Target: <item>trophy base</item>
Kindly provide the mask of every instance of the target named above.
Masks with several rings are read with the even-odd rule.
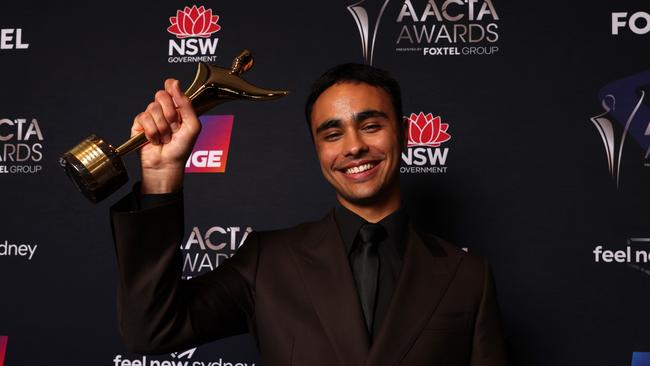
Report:
[[[112,146],[97,136],[91,135],[64,154],[59,158],[59,162],[81,193],[94,203],[100,202],[125,184],[128,180],[128,176],[124,165],[120,157]]]

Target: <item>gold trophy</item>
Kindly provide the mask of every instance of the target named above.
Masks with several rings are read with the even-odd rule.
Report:
[[[95,135],[90,136],[62,155],[58,161],[81,192],[93,203],[97,203],[113,193],[128,181],[128,176],[121,157],[143,146],[149,142],[144,133],[140,133],[116,148]],[[191,101],[197,115],[201,115],[217,105],[230,100],[271,100],[287,95],[288,91],[267,90],[254,86],[239,76],[253,67],[253,57],[249,50],[244,50],[234,60],[230,69],[222,68],[202,62],[198,63],[198,69],[194,80],[185,93]]]

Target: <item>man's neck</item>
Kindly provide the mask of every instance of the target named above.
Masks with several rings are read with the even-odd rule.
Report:
[[[397,210],[401,204],[401,195],[398,189],[392,194],[384,199],[372,203],[363,205],[350,202],[337,195],[337,199],[341,205],[371,223],[376,223]]]

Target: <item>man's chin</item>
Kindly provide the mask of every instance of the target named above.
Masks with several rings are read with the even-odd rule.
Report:
[[[378,192],[364,193],[366,194],[356,193],[352,194],[348,193],[344,193],[338,192],[337,196],[338,202],[344,201],[357,206],[370,206],[375,204],[381,201],[381,194]]]

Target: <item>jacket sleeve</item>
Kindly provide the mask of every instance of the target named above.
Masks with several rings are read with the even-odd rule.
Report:
[[[483,291],[479,308],[474,325],[474,331],[471,358],[471,366],[503,366],[508,364],[502,330],[500,322],[494,282],[490,268],[486,261],[483,261],[484,273]]]
[[[166,353],[187,348],[216,339],[247,332],[253,316],[255,279],[258,257],[258,234],[252,233],[235,255],[208,274],[182,281],[182,260],[180,250],[184,228],[182,195],[165,203],[148,209],[140,210],[131,193],[111,208],[110,216],[118,263],[119,280],[117,301],[120,332],[129,350],[138,353]]]

